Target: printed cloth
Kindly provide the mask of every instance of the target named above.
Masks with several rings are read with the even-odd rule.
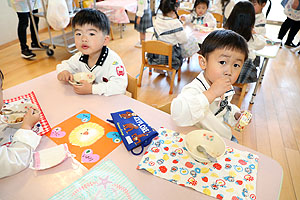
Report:
[[[66,188],[52,196],[49,200],[70,200],[77,199],[75,200],[98,199],[107,199],[105,200],[113,199],[111,200],[120,199],[129,199],[150,200],[146,196],[139,191],[133,184],[123,173],[110,159],[101,163],[79,179]]]
[[[241,151],[230,147],[226,147],[226,153],[215,163],[201,163],[193,159],[189,154],[184,146],[184,136],[176,132],[164,128],[158,129],[159,135],[154,139],[145,153],[137,168],[146,170],[154,175],[180,185],[190,187],[200,192],[218,199],[233,199],[237,200],[250,199],[256,199],[256,187],[258,160],[258,156],[246,151]]]
[[[36,132],[37,134],[41,136],[45,134],[49,131],[51,130],[50,126],[39,104],[36,97],[34,92],[33,91],[29,93],[24,95],[19,96],[15,98],[4,100],[4,104],[3,108],[9,109],[9,108],[13,107],[18,104],[26,103],[30,103],[36,105],[38,108],[40,112],[40,120],[36,123],[32,129],[32,131]]]

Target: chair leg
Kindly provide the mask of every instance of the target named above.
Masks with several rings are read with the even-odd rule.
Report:
[[[170,89],[169,94],[173,94],[174,78],[175,79],[176,70],[172,70],[172,76],[170,85]]]
[[[191,63],[190,62],[190,57],[188,57],[187,64]]]
[[[178,83],[181,79],[181,66],[178,70]]]
[[[113,31],[111,25],[110,27],[110,32],[111,40],[114,40]]]
[[[137,86],[140,87],[141,87],[141,83],[143,74],[144,68],[145,67],[143,63],[141,66],[140,73],[138,80],[138,82]]]
[[[240,108],[243,100],[245,96],[246,90],[248,84],[243,84],[242,90],[240,96],[238,104],[239,109]]]

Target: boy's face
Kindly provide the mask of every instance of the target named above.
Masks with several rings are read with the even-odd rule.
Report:
[[[230,79],[231,84],[235,83],[239,75],[244,62],[245,55],[239,51],[226,49],[217,49],[215,50],[209,54],[208,58],[206,60],[201,54],[199,57],[199,63],[202,69],[205,70],[204,76],[206,80],[210,85],[220,78],[227,77]]]
[[[199,17],[200,16],[201,16],[205,14],[208,8],[206,4],[205,3],[201,3],[199,4],[195,7],[195,11]]]
[[[109,40],[109,36],[107,35],[103,35],[103,32],[98,29],[98,28],[94,26],[89,24],[82,25],[84,26],[75,25],[75,44],[77,49],[84,54],[87,55],[94,56],[92,55],[98,54],[100,55],[102,48],[102,47],[107,45]]]

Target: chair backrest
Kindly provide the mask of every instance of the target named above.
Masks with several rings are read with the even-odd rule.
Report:
[[[150,53],[155,54],[168,56],[168,65],[171,69],[172,67],[172,44],[167,43],[162,41],[156,40],[151,40],[149,41],[142,41],[142,61],[144,65],[147,64],[145,56],[145,53]]]
[[[132,97],[132,98],[137,99],[137,79],[133,77],[127,73],[128,77],[128,85],[126,89],[127,91],[131,93]]]
[[[179,16],[184,15],[182,14],[186,14],[186,15],[191,13],[192,12],[182,9],[178,9],[177,12]]]
[[[222,15],[218,13],[212,13],[212,14],[216,20],[217,22],[217,28],[222,28],[223,24],[223,15]]]

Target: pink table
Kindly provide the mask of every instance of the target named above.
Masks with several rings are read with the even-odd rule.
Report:
[[[120,24],[124,23],[128,23],[130,22],[127,14],[125,11],[125,10],[129,11],[127,12],[136,13],[137,5],[137,0],[108,0],[104,1],[98,2],[96,4],[96,8],[101,11],[105,13],[109,12],[108,17],[109,18],[111,22]]]
[[[78,95],[73,92],[72,87],[68,84],[64,84],[57,81],[55,71],[8,89],[4,91],[4,98],[6,99],[27,93],[33,90],[51,126],[52,127],[63,121],[83,109],[85,109],[103,120],[110,118],[110,113],[121,110],[131,108],[154,128],[158,128],[161,126],[183,133],[187,133],[195,128],[191,127],[182,128],[177,126],[172,120],[169,115],[145,104],[123,95],[119,95],[108,97],[93,95]],[[61,164],[53,168],[42,171],[35,171],[27,169],[13,176],[2,179],[0,179],[0,193],[1,199],[9,200],[16,199],[47,199],[69,185],[87,172],[85,168],[80,165],[76,166],[69,158]],[[146,171],[138,170],[136,168],[142,156],[134,156],[125,150],[125,146],[121,145],[111,153],[104,160],[108,158],[114,162],[135,185],[138,189],[151,199],[215,199],[186,187],[182,187],[158,177],[154,176]],[[278,199],[280,194],[282,178],[283,175],[281,166],[274,160],[262,154],[227,140],[226,144],[238,149],[252,152],[260,157],[258,168],[257,191],[257,200]],[[38,148],[38,150],[56,145],[48,137],[44,136]]]

